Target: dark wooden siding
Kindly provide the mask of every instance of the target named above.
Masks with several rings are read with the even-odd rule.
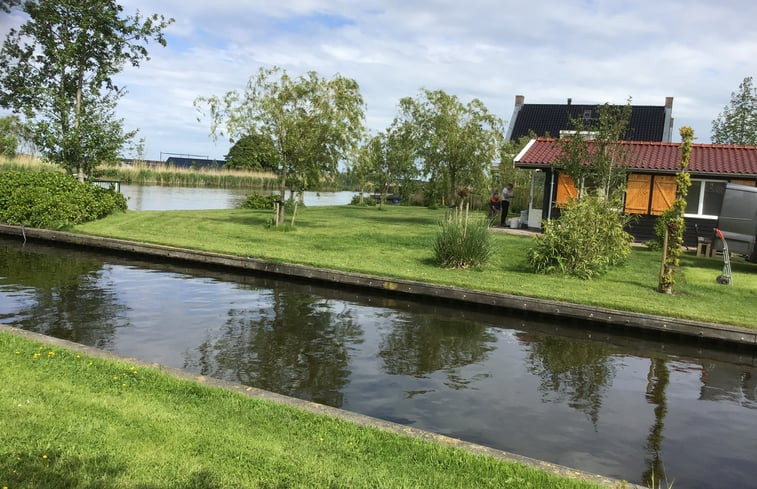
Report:
[[[684,245],[688,247],[696,247],[698,237],[703,237],[712,238],[717,221],[710,219],[684,218],[686,228],[684,235]],[[632,222],[627,225],[626,229],[634,238],[635,242],[646,242],[656,239],[654,227],[658,216],[644,215],[638,215]]]

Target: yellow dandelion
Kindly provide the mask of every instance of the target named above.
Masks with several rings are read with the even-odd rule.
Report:
[[[47,454],[43,454],[42,458],[45,459],[49,458],[48,457]]]
[[[127,384],[126,383],[122,383],[122,387],[126,387]]]
[[[76,359],[80,359],[81,358],[79,354],[78,353],[75,357]]]
[[[20,355],[21,352],[20,351],[16,351],[15,353],[16,355]]]
[[[118,376],[114,376],[113,379],[113,380],[117,380],[120,378]]]

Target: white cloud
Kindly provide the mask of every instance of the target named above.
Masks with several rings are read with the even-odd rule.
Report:
[[[213,2],[194,0],[123,1],[125,12],[160,13],[177,20],[168,30],[168,48],[150,44],[151,59],[138,69],[128,69],[118,78],[130,90],[119,110],[128,127],[139,127],[147,143],[148,157],[158,158],[160,152],[184,152],[222,158],[229,143],[210,139],[208,121],[198,122],[192,102],[198,96],[221,95],[229,90],[240,89],[261,66],[279,65],[295,76],[313,69],[326,78],[338,73],[358,80],[367,105],[366,122],[376,132],[391,122],[400,97],[417,95],[420,88],[442,89],[466,101],[477,96],[500,118],[510,119],[515,94],[523,94],[529,103],[564,103],[569,96],[576,103],[622,103],[631,95],[635,104],[662,105],[667,95],[675,97],[673,112],[677,127],[691,125],[701,143],[709,140],[710,125],[745,76],[757,75],[757,33],[752,24],[757,15],[757,2],[729,0],[716,3],[703,0],[664,2],[645,0],[630,3],[607,0],[550,0],[532,4],[507,0],[355,1],[341,0],[217,0]],[[0,35],[8,31],[10,20],[0,20]]]

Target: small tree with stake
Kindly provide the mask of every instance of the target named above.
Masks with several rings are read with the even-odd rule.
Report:
[[[673,294],[674,274],[679,265],[679,261],[683,242],[684,226],[684,220],[683,216],[686,204],[686,199],[690,185],[690,176],[687,170],[689,164],[694,134],[692,128],[685,126],[680,129],[682,141],[680,149],[681,159],[676,179],[676,196],[672,208],[672,215],[666,223],[661,267],[657,292]]]

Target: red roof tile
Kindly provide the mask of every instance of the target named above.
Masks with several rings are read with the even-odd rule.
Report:
[[[757,146],[714,145],[710,144],[693,144],[692,149],[689,170],[692,174],[757,177]],[[624,141],[620,143],[629,151],[628,165],[631,169],[646,171],[653,173],[676,173],[680,160],[680,143],[642,142]],[[531,142],[515,161],[515,165],[522,168],[551,166],[561,153],[560,144],[553,138],[537,138]]]

